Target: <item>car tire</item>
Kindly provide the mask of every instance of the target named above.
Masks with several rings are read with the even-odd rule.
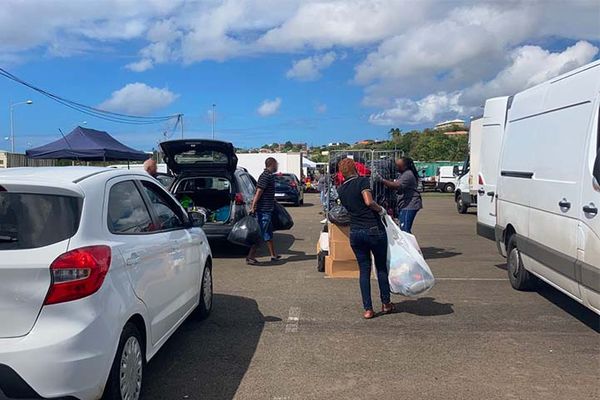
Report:
[[[516,236],[512,235],[508,241],[507,252],[507,270],[509,279],[512,287],[517,290],[524,291],[531,290],[534,286],[534,278],[524,267],[522,261],[520,252],[517,246]]]
[[[456,200],[456,202],[457,210],[459,214],[466,214],[468,210],[468,205],[465,204],[460,194]]]
[[[213,301],[213,290],[212,271],[212,267],[210,263],[206,263],[208,264],[205,266],[202,278],[201,285],[199,304],[194,312],[194,315],[197,320],[203,320],[207,318],[210,314],[212,309]]]
[[[122,332],[106,386],[102,398],[106,400],[126,400],[124,399],[138,400],[141,395],[143,373],[145,366],[145,358],[142,338],[140,333],[135,324],[129,322],[125,326]]]
[[[443,191],[446,193],[453,193],[455,190],[455,185],[452,183],[448,183],[444,186]]]

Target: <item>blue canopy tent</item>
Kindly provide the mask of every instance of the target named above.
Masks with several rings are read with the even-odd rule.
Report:
[[[37,159],[62,159],[88,161],[113,161],[117,160],[132,161],[143,161],[149,158],[147,154],[124,145],[115,139],[106,132],[85,128],[78,126],[74,130],[64,137],[58,140],[42,146],[28,150],[26,152],[27,157]]]

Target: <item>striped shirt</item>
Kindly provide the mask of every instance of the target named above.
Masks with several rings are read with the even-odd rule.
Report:
[[[275,199],[275,177],[269,170],[265,169],[259,178],[257,184],[257,188],[264,190],[262,194],[256,205],[256,211],[263,212],[269,212],[273,211],[274,207]]]

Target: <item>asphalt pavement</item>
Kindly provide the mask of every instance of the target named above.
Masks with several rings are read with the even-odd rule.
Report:
[[[425,209],[417,216],[414,231],[437,280],[436,286],[424,297],[413,299],[394,296],[397,313],[363,321],[358,282],[353,279],[328,279],[316,269],[316,243],[321,227],[317,195],[309,195],[303,208],[288,207],[296,223],[291,231],[276,234],[277,247],[283,256],[281,263],[245,266],[243,252],[225,243],[213,244],[215,289],[214,308],[209,320],[201,322],[187,321],[149,364],[146,371],[143,399],[270,399],[274,400],[319,399],[566,399],[600,399],[600,322],[598,316],[549,286],[543,284],[534,292],[519,292],[512,289],[506,276],[505,261],[498,254],[494,243],[476,235],[474,210],[466,215],[459,215],[450,196],[434,195],[424,198]],[[372,280],[374,305],[379,305],[376,282]]]

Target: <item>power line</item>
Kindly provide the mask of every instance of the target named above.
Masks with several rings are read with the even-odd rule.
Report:
[[[67,99],[52,93],[23,80],[0,67],[0,75],[27,87],[67,107],[87,115],[112,122],[136,125],[145,125],[165,122],[174,118],[178,118],[176,124],[182,118],[182,114],[177,114],[162,116],[140,116],[118,113],[100,109]]]

